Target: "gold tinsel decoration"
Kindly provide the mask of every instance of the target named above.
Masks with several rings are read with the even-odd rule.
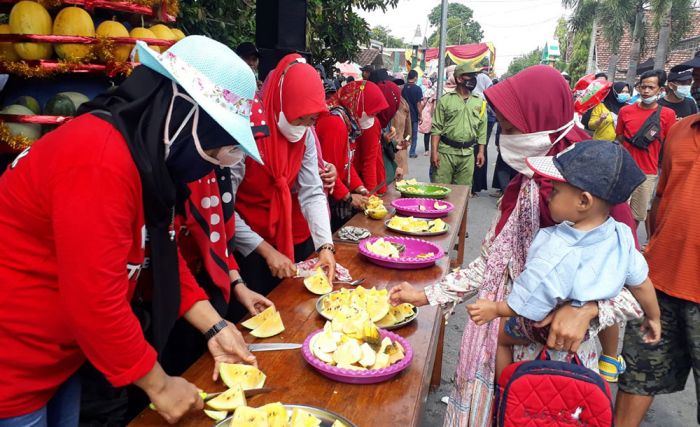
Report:
[[[26,137],[22,135],[13,135],[8,128],[4,123],[0,123],[0,142],[4,143],[14,150],[20,151],[32,145],[33,141]]]
[[[44,78],[59,74],[65,73],[69,71],[73,68],[69,63],[59,62],[57,66],[52,68],[43,67],[40,65],[33,66],[24,61],[14,61],[0,60],[0,68],[4,73],[16,75],[26,78],[38,77],[39,78]]]

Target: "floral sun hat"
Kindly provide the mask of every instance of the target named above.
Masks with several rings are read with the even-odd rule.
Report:
[[[229,48],[221,43],[203,36],[187,36],[162,53],[155,52],[142,41],[136,41],[136,48],[141,64],[172,80],[184,88],[197,103],[202,108],[237,141],[243,150],[257,162],[262,163],[252,132],[250,120],[256,88],[256,80],[250,67]]]

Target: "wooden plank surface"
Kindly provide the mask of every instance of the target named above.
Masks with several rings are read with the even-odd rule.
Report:
[[[343,415],[358,426],[392,425],[401,426],[415,426],[420,421],[433,371],[441,321],[438,308],[428,306],[420,308],[417,320],[395,332],[408,340],[414,351],[414,359],[407,369],[387,382],[371,385],[352,385],[332,381],[322,376],[305,362],[299,350],[264,352],[256,352],[260,367],[267,376],[266,386],[274,389],[271,393],[255,396],[249,400],[249,405],[257,407],[267,403],[279,401],[290,404],[305,404],[325,408]],[[280,335],[267,339],[257,339],[244,332],[247,342],[291,342],[302,343],[310,333],[322,327],[325,320],[315,311],[316,296],[308,292],[300,279],[286,279],[269,296],[280,311],[286,330]],[[431,284],[444,276],[450,266],[446,256],[433,267],[419,270],[396,270],[383,268],[367,262],[357,251],[356,244],[338,244],[336,257],[339,263],[348,268],[353,278],[366,278],[364,287],[386,288],[406,280],[419,287]],[[213,361],[207,352],[183,376],[204,390],[210,392],[223,391],[226,387],[221,382],[215,383],[211,380]],[[156,413],[146,409],[129,425],[136,426],[165,426],[164,420]],[[209,426],[215,424],[203,414],[190,414],[177,425],[183,426]]]

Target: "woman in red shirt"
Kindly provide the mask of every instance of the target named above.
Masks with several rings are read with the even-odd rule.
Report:
[[[161,56],[141,42],[137,47],[142,63],[121,86],[83,106],[78,118],[50,133],[22,152],[0,179],[0,233],[5,239],[0,248],[0,325],[0,366],[4,367],[0,383],[0,426],[54,423],[77,425],[78,389],[72,376],[87,358],[115,387],[134,383],[144,390],[166,420],[173,423],[187,412],[203,406],[197,387],[182,378],[167,376],[156,359],[179,315],[209,337],[208,346],[216,361],[254,362],[239,332],[221,319],[187,270],[177,250],[173,220],[177,185],[204,177],[216,165],[231,166],[241,158],[239,146],[257,158],[248,117],[256,82],[249,68],[225,45],[198,35],[181,40]],[[151,254],[148,261],[153,275],[151,344],[147,342],[130,304],[133,296],[140,297],[143,291],[136,287],[147,243]],[[212,63],[207,52],[219,51],[216,63]]]

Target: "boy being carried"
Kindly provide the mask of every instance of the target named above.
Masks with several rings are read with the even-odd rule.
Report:
[[[576,306],[586,302],[614,298],[626,284],[644,310],[646,319],[642,326],[646,333],[645,341],[651,343],[660,341],[660,312],[654,289],[648,275],[648,267],[642,254],[636,250],[632,233],[629,227],[609,217],[610,206],[626,201],[637,186],[646,179],[630,155],[620,144],[607,141],[583,141],[556,156],[527,158],[528,166],[536,173],[552,180],[553,188],[548,204],[553,219],[558,225],[540,230],[531,244],[524,271],[514,282],[512,291],[506,301],[479,300],[467,308],[472,320],[481,325],[499,317],[510,318],[500,323],[496,361],[497,379],[505,367],[512,362],[512,345],[527,344],[533,335],[523,318],[540,322],[558,305],[569,301]],[[618,376],[624,369],[624,361],[617,353],[619,326],[612,326],[599,334],[603,350],[599,362],[600,373],[607,381],[616,382]]]

